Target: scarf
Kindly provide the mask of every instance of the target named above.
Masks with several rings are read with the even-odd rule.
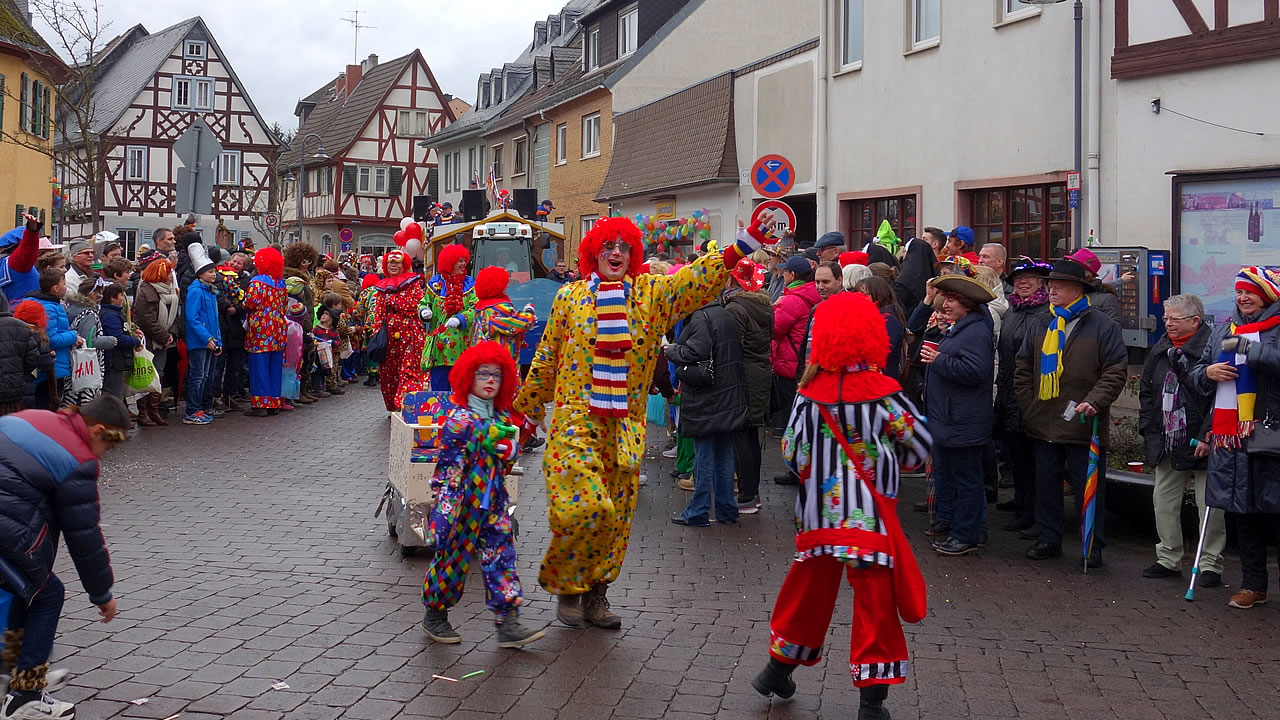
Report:
[[[1217,383],[1212,421],[1211,438],[1214,446],[1231,449],[1239,448],[1242,440],[1252,434],[1257,418],[1255,414],[1258,385],[1258,378],[1254,371],[1247,365],[1245,355],[1222,351],[1217,361],[1230,363],[1237,373],[1236,380]],[[1261,332],[1280,326],[1280,315],[1274,315],[1262,321],[1238,325],[1233,321],[1230,325],[1231,335],[1259,342]]]
[[[1024,298],[1016,294],[1010,295],[1008,298],[1010,303],[1016,310],[1025,307],[1032,307],[1048,303],[1049,300],[1047,290],[1042,287],[1031,295]]]
[[[1046,332],[1041,350],[1040,376],[1038,397],[1041,401],[1057,398],[1060,390],[1060,381],[1063,370],[1062,361],[1066,338],[1066,326],[1090,305],[1088,297],[1083,295],[1076,301],[1064,308],[1049,306],[1053,318],[1052,323]]]
[[[177,290],[170,283],[148,283],[157,293],[159,298],[158,317],[160,326],[167,329],[172,326],[176,320],[179,307]]]
[[[1162,384],[1161,405],[1163,425],[1165,433],[1165,450],[1171,451],[1180,446],[1185,441],[1187,433],[1185,399],[1181,391],[1181,384],[1185,380],[1189,365],[1189,359],[1181,347],[1194,336],[1190,334],[1179,341],[1169,338],[1175,344],[1166,351],[1170,366],[1166,373]]]
[[[462,312],[464,308],[464,286],[466,278],[466,274],[451,274],[442,276],[445,285],[446,293],[443,301],[444,317],[450,318]]]
[[[626,354],[633,347],[627,319],[626,302],[631,286],[624,281],[603,282],[598,273],[592,273],[588,288],[596,294],[596,342],[594,348],[592,392],[589,405],[589,413],[604,417],[624,417],[628,416]]]

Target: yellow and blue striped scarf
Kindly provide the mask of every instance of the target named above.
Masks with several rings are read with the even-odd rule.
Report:
[[[1062,357],[1066,341],[1066,325],[1090,305],[1087,296],[1083,295],[1066,308],[1050,305],[1053,320],[1046,332],[1041,350],[1039,385],[1038,397],[1041,401],[1059,397],[1061,375],[1063,370]]]

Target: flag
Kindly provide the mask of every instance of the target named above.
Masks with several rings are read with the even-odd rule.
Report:
[[[1088,466],[1082,504],[1082,521],[1081,525],[1082,555],[1085,561],[1085,572],[1087,572],[1087,562],[1092,548],[1094,525],[1096,509],[1096,496],[1099,477],[1099,467],[1100,447],[1098,429],[1098,419],[1095,414],[1093,423]]]
[[[486,180],[486,187],[492,199],[492,204],[495,208],[499,206],[499,199],[497,193],[495,169],[491,163]]]

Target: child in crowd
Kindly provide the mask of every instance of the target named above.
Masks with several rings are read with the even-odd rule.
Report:
[[[203,245],[196,243],[187,246],[197,280],[188,287],[184,306],[188,363],[186,382],[187,396],[183,424],[206,425],[223,413],[213,408],[213,378],[216,356],[222,352],[220,320],[215,285],[217,277],[216,265],[210,260]]]
[[[37,407],[36,394],[37,376],[39,372],[52,372],[56,353],[51,348],[46,330],[47,324],[47,316],[41,304],[33,300],[20,301],[11,306],[12,317],[25,323],[38,345],[38,361],[35,374],[29,374],[23,377],[24,387],[21,399],[22,407],[29,409]]]
[[[360,355],[364,358],[364,351],[369,338],[378,331],[373,326],[374,308],[377,290],[376,286],[380,277],[374,273],[367,273],[362,279],[356,314],[361,341]],[[365,362],[367,366],[367,377],[364,386],[376,388],[379,384],[377,363],[365,358]]]
[[[283,385],[281,396],[283,400],[281,410],[293,410],[296,404],[301,404],[300,397],[301,384],[303,380],[302,372],[305,332],[302,325],[306,310],[302,302],[294,298],[289,298],[286,304],[286,330],[285,337]]]
[[[449,622],[448,610],[460,600],[471,561],[480,554],[487,604],[495,616],[499,648],[517,648],[543,637],[546,631],[521,625],[518,610],[523,598],[515,566],[515,551],[504,476],[519,455],[518,433],[525,420],[511,409],[518,382],[518,370],[509,352],[498,343],[486,340],[464,351],[450,371],[452,407],[440,432],[440,456],[431,485],[437,500],[431,511],[430,528],[436,550],[424,581],[423,598],[426,610],[421,629],[437,643],[456,644],[462,639]]]
[[[9,677],[7,693],[0,702],[0,718],[73,718],[75,706],[48,696],[66,682],[66,672],[49,670],[49,661],[67,589],[53,571],[60,536],[64,540],[91,603],[97,606],[104,624],[116,616],[116,603],[112,595],[113,576],[107,549],[100,526],[98,492],[99,458],[128,437],[129,414],[121,399],[103,394],[85,405],[57,412],[26,410],[0,418],[0,457],[7,459],[0,467],[0,567],[0,590],[13,595],[0,658],[0,671]]]
[[[35,394],[37,406],[52,410],[57,409],[70,386],[71,367],[70,356],[72,348],[84,346],[85,342],[70,326],[68,315],[62,301],[68,290],[63,270],[51,269],[42,270],[39,277],[39,290],[27,295],[42,306],[47,318],[47,331],[50,347],[55,353],[54,367],[37,373],[37,385]]]
[[[345,382],[343,374],[345,363],[354,353],[354,348],[356,332],[353,327],[351,317],[354,306],[354,300],[348,305],[349,292],[346,296],[337,292],[328,292],[321,298],[325,313],[329,313],[338,336],[338,340],[334,347],[334,365],[329,374],[329,381],[337,390],[330,390],[330,393],[345,394],[341,389]]]
[[[4,294],[0,292],[0,416],[23,409],[23,398],[27,383],[35,371],[45,363],[47,351],[42,355],[38,337],[23,319],[15,317]],[[39,309],[36,303],[20,303],[34,308]]]
[[[328,366],[325,365],[325,359],[318,356],[317,363],[320,377],[316,386],[321,387],[331,395],[345,394],[345,390],[339,387],[336,380],[339,363],[339,347],[341,340],[337,327],[338,318],[341,313],[340,307],[335,314],[325,300],[331,295],[337,297],[334,293],[325,293],[318,309],[313,327],[313,335],[318,346],[322,343],[328,343]],[[338,297],[338,306],[342,300]]]
[[[103,391],[124,399],[124,373],[133,367],[134,352],[141,344],[140,338],[127,330],[127,322],[124,306],[127,301],[125,287],[121,284],[114,282],[102,289],[100,309],[102,332],[115,340],[115,347],[105,352],[106,360],[104,366]]]

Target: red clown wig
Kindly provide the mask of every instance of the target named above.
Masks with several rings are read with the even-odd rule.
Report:
[[[254,252],[253,263],[258,272],[278,281],[282,279],[282,275],[284,264],[282,253],[276,248],[270,246]]]
[[[451,402],[462,407],[467,407],[476,372],[480,366],[491,363],[500,366],[502,374],[502,380],[499,391],[493,402],[497,411],[509,411],[515,398],[519,376],[516,364],[510,353],[501,345],[492,341],[482,341],[469,348],[461,354],[449,373],[449,378],[452,389]]]
[[[878,399],[901,390],[900,384],[883,373],[890,348],[890,344],[885,321],[879,310],[869,297],[861,293],[839,293],[816,306],[813,317],[813,339],[810,358],[811,365],[802,379],[801,394],[820,403],[865,402]]]
[[[436,272],[442,275],[447,275],[451,274],[454,266],[458,260],[463,260],[470,261],[470,255],[467,249],[461,244],[450,244],[442,248],[439,253],[436,265]]]
[[[365,274],[361,281],[361,289],[362,291],[376,285],[379,281],[379,277],[373,273]]]
[[[477,309],[482,309],[498,303],[508,301],[507,290],[510,279],[509,273],[503,268],[491,266],[482,269],[478,272],[475,278],[474,290],[477,298]]]
[[[580,276],[585,279],[597,272],[598,260],[604,243],[613,240],[621,241],[627,243],[631,249],[627,275],[635,277],[641,274],[644,250],[641,231],[632,220],[622,217],[611,217],[598,220],[589,232],[585,234],[580,243],[578,253],[578,268]]]

